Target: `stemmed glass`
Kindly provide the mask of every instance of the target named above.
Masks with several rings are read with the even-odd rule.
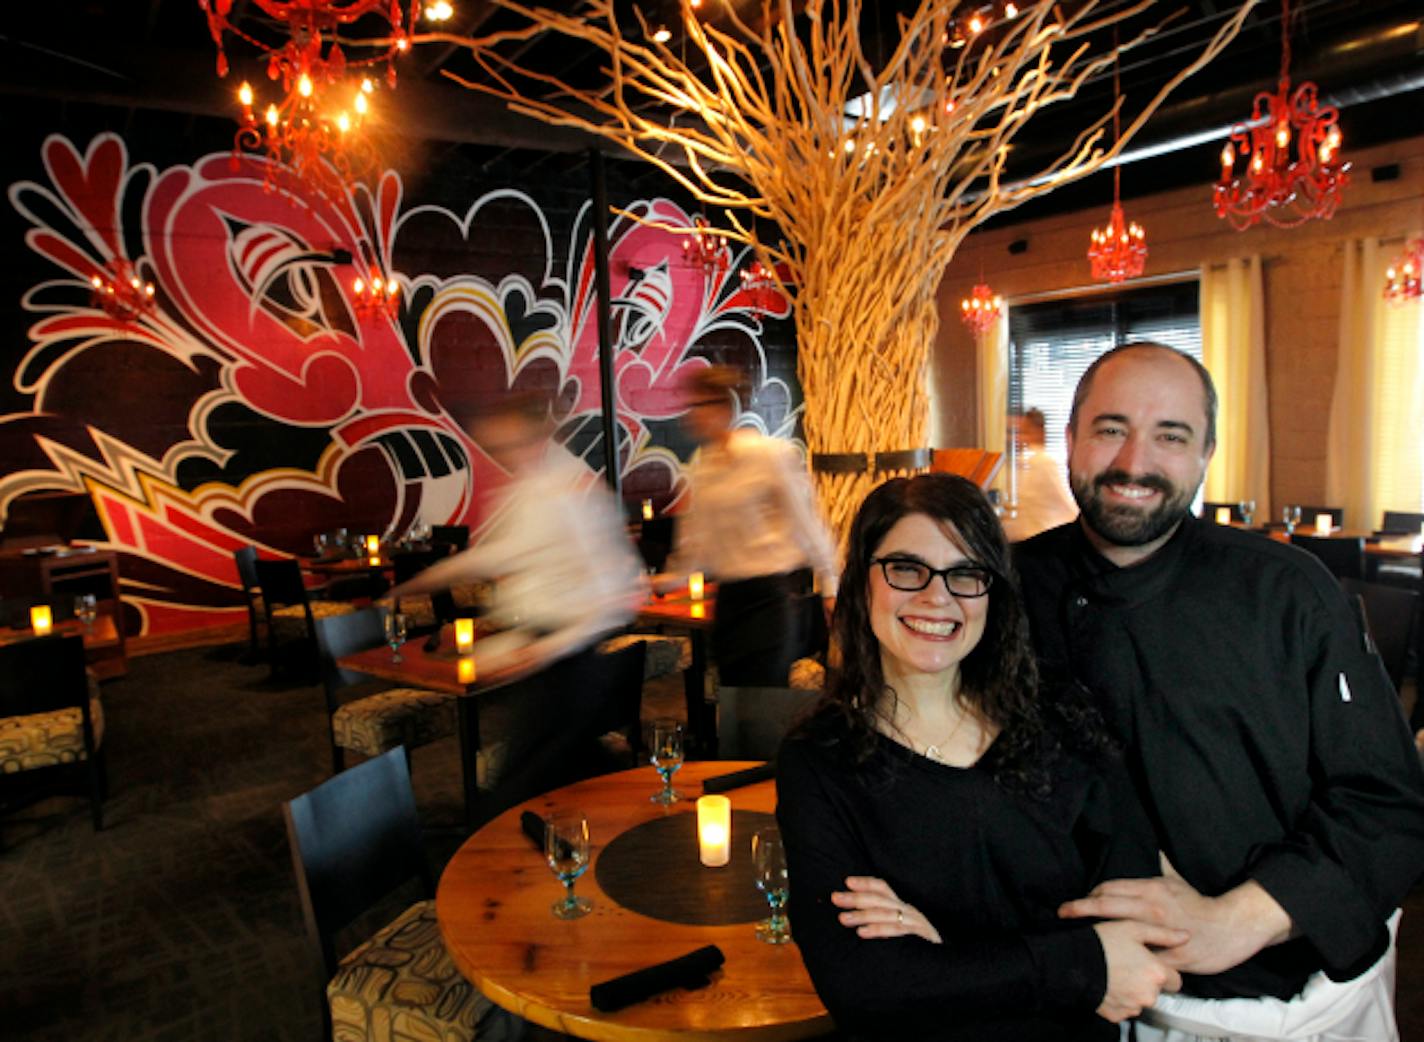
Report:
[[[1243,523],[1246,528],[1252,527],[1256,509],[1256,505],[1255,501],[1250,499],[1238,502],[1237,507]]]
[[[384,622],[386,639],[392,650],[392,663],[399,663],[403,661],[399,648],[407,641],[407,622],[406,617],[403,613],[392,611],[385,615]]]
[[[784,848],[779,830],[775,827],[766,827],[756,831],[752,839],[755,884],[768,900],[771,914],[769,918],[759,923],[756,930],[757,939],[765,943],[779,945],[791,941],[789,926],[784,910],[789,891],[788,874]]]
[[[587,868],[590,857],[590,838],[587,817],[581,812],[574,809],[554,812],[546,819],[545,834],[545,855],[550,868],[566,888],[565,898],[552,904],[552,914],[559,919],[574,919],[589,914],[593,905],[587,898],[574,896],[574,884]]]
[[[684,758],[683,739],[683,725],[672,718],[660,718],[653,721],[653,733],[650,759],[663,781],[664,788],[650,797],[652,802],[668,805],[678,801],[681,795],[672,788],[671,778],[681,766]]]
[[[1300,523],[1301,517],[1301,508],[1297,505],[1284,507],[1282,511],[1282,519],[1286,528],[1287,534],[1293,534],[1295,527]]]
[[[97,602],[95,594],[81,594],[75,597],[75,615],[83,624],[87,630],[91,629],[97,618]]]

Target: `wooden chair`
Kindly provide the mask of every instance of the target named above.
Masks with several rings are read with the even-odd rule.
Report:
[[[315,620],[355,612],[355,606],[349,603],[321,599],[313,600],[303,580],[300,566],[295,559],[277,560],[256,560],[255,565],[267,627],[269,659],[273,675],[278,672],[281,664],[280,651],[283,644],[300,643],[308,648],[316,648]]]
[[[103,753],[104,717],[98,686],[86,670],[82,636],[52,636],[23,640],[0,647],[0,776],[9,788],[18,788],[20,774],[26,783],[60,780],[62,775],[79,776],[89,797],[94,830],[103,829],[103,805],[107,784]]]
[[[323,1004],[324,1036],[350,1042],[391,1038],[478,1039],[500,1042],[521,1037],[524,1022],[498,1009],[464,978],[445,951],[436,917],[431,875],[424,854],[405,750],[398,747],[338,775],[282,806],[304,919],[327,982]],[[399,887],[414,884],[423,898],[338,961],[335,935]]]
[[[1349,538],[1320,537],[1302,534],[1298,531],[1291,536],[1291,543],[1308,551],[1321,560],[1338,579],[1364,580],[1365,572],[1365,554],[1363,537]]]
[[[986,489],[994,480],[1003,464],[1003,453],[974,448],[948,448],[933,450],[931,471],[957,474],[972,480],[982,489]]]
[[[1389,676],[1397,691],[1402,686],[1416,626],[1420,592],[1413,590],[1347,578],[1340,581],[1347,595],[1357,599],[1368,632]]]
[[[258,654],[258,637],[259,619],[265,620],[265,611],[256,566],[258,558],[256,547],[250,545],[234,551],[239,582],[246,603],[249,621],[249,657],[255,660]]]
[[[344,770],[346,750],[371,758],[403,745],[409,750],[457,733],[457,695],[417,688],[394,687],[361,674],[340,669],[335,660],[345,655],[385,644],[383,612],[373,607],[347,614],[316,619],[314,624],[330,729],[333,772]]]

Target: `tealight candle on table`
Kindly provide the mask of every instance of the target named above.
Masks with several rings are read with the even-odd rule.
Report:
[[[1332,520],[1332,515],[1325,513],[1316,514],[1315,522],[1315,526],[1317,534],[1322,535],[1329,535],[1333,527]]]
[[[373,557],[378,557],[380,550],[380,537],[376,535],[368,535],[366,538],[366,548],[369,555]]]
[[[455,640],[457,652],[462,656],[472,654],[474,641],[474,620],[470,618],[456,618],[454,622]]]
[[[381,562],[379,556],[370,556],[368,559],[368,565],[371,567],[379,567]]]
[[[641,506],[643,520],[652,520],[654,515],[653,512],[653,505],[651,499],[643,499]]]
[[[693,572],[689,577],[688,587],[691,599],[696,600],[702,600],[704,595],[705,583],[705,578],[703,572]]]
[[[1229,525],[1231,520],[1231,512],[1229,507],[1217,507],[1215,514],[1215,520],[1217,524],[1225,525]]]
[[[32,629],[36,635],[43,636],[51,633],[53,624],[51,608],[47,605],[35,605],[30,608],[30,619]]]
[[[470,684],[474,682],[477,676],[476,663],[475,658],[466,656],[459,659],[457,665],[457,672],[458,682],[462,684]]]
[[[730,862],[731,802],[729,797],[718,795],[707,795],[697,798],[699,853],[701,863],[708,867],[722,867]]]

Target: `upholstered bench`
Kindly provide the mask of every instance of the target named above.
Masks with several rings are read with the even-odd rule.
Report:
[[[275,637],[281,642],[305,639],[309,637],[304,605],[292,604],[276,608],[270,613]],[[348,602],[313,600],[308,603],[314,620],[349,614],[357,610],[357,606]]]
[[[649,680],[687,670],[691,664],[691,641],[688,637],[656,634],[632,633],[608,638],[599,644],[599,653],[610,654],[640,642],[645,645],[646,655],[644,662],[644,679]]]

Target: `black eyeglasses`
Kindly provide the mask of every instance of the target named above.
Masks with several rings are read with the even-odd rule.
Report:
[[[992,584],[995,573],[985,567],[974,565],[958,565],[944,569],[935,569],[921,561],[906,557],[889,556],[872,559],[870,563],[880,566],[886,582],[893,589],[904,592],[924,591],[936,576],[942,578],[949,593],[955,597],[974,598],[984,596]]]

